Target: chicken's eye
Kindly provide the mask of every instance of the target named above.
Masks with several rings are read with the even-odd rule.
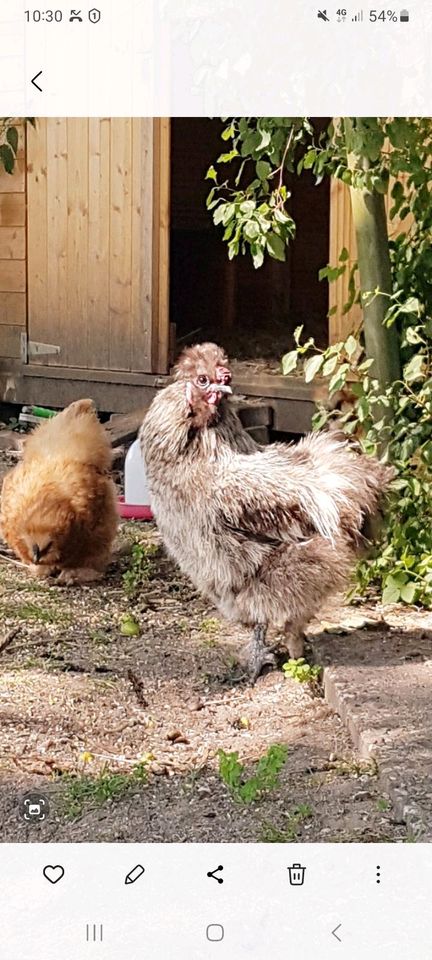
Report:
[[[210,384],[209,378],[205,375],[199,375],[197,378],[197,384],[201,387],[206,387]]]

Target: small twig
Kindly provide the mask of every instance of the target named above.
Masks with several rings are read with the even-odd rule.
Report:
[[[0,550],[0,562],[5,561],[13,564],[19,567],[25,568],[28,566],[27,565],[9,556],[4,552]]]
[[[294,126],[292,126],[290,132],[289,136],[286,143],[281,163],[279,168],[275,170],[272,176],[279,173],[279,180],[276,192],[279,198],[278,205],[283,207],[284,203],[280,195],[283,184],[283,180],[284,168],[287,155],[291,145],[294,133]]]
[[[202,327],[201,327],[193,329],[186,334],[180,338],[177,339],[177,344],[179,344],[198,333],[201,331]]]
[[[129,681],[135,694],[138,704],[144,709],[148,706],[148,702],[145,695],[144,686],[143,682],[139,676],[130,668],[127,671],[127,678]]]
[[[0,641],[0,653],[2,653],[12,642],[15,638],[21,631],[21,627],[17,627],[10,630],[8,634]]]

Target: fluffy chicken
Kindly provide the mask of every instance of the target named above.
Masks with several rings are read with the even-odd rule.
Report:
[[[98,419],[92,401],[85,399],[73,403],[55,417],[40,425],[25,443],[22,462],[6,475],[2,490],[0,520],[2,534],[10,546],[36,577],[59,574],[59,581],[65,583],[85,582],[100,579],[109,561],[117,526],[116,492],[110,473],[112,457],[110,444],[105,431]]]
[[[231,375],[225,353],[214,344],[202,344],[185,350],[178,363],[175,381],[155,397],[143,423],[140,438],[151,494],[151,503],[166,549],[201,592],[212,601],[225,617],[253,628],[248,654],[250,674],[255,680],[266,663],[274,663],[274,655],[265,640],[269,626],[284,632],[290,656],[297,658],[303,654],[304,628],[329,594],[344,585],[363,539],[362,530],[365,519],[375,512],[392,476],[392,469],[355,451],[344,440],[330,433],[311,433],[295,445],[279,443],[260,448],[245,432],[231,401]]]

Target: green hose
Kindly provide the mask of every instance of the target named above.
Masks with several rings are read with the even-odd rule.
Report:
[[[24,406],[22,409],[22,413],[31,415],[46,419],[56,416],[57,412],[50,409],[38,406]]]

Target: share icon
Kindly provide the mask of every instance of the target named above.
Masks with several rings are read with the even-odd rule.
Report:
[[[215,879],[220,885],[224,882],[222,877],[217,877],[216,874],[221,871],[223,870],[223,866],[221,865],[214,870],[207,873],[207,877]]]

